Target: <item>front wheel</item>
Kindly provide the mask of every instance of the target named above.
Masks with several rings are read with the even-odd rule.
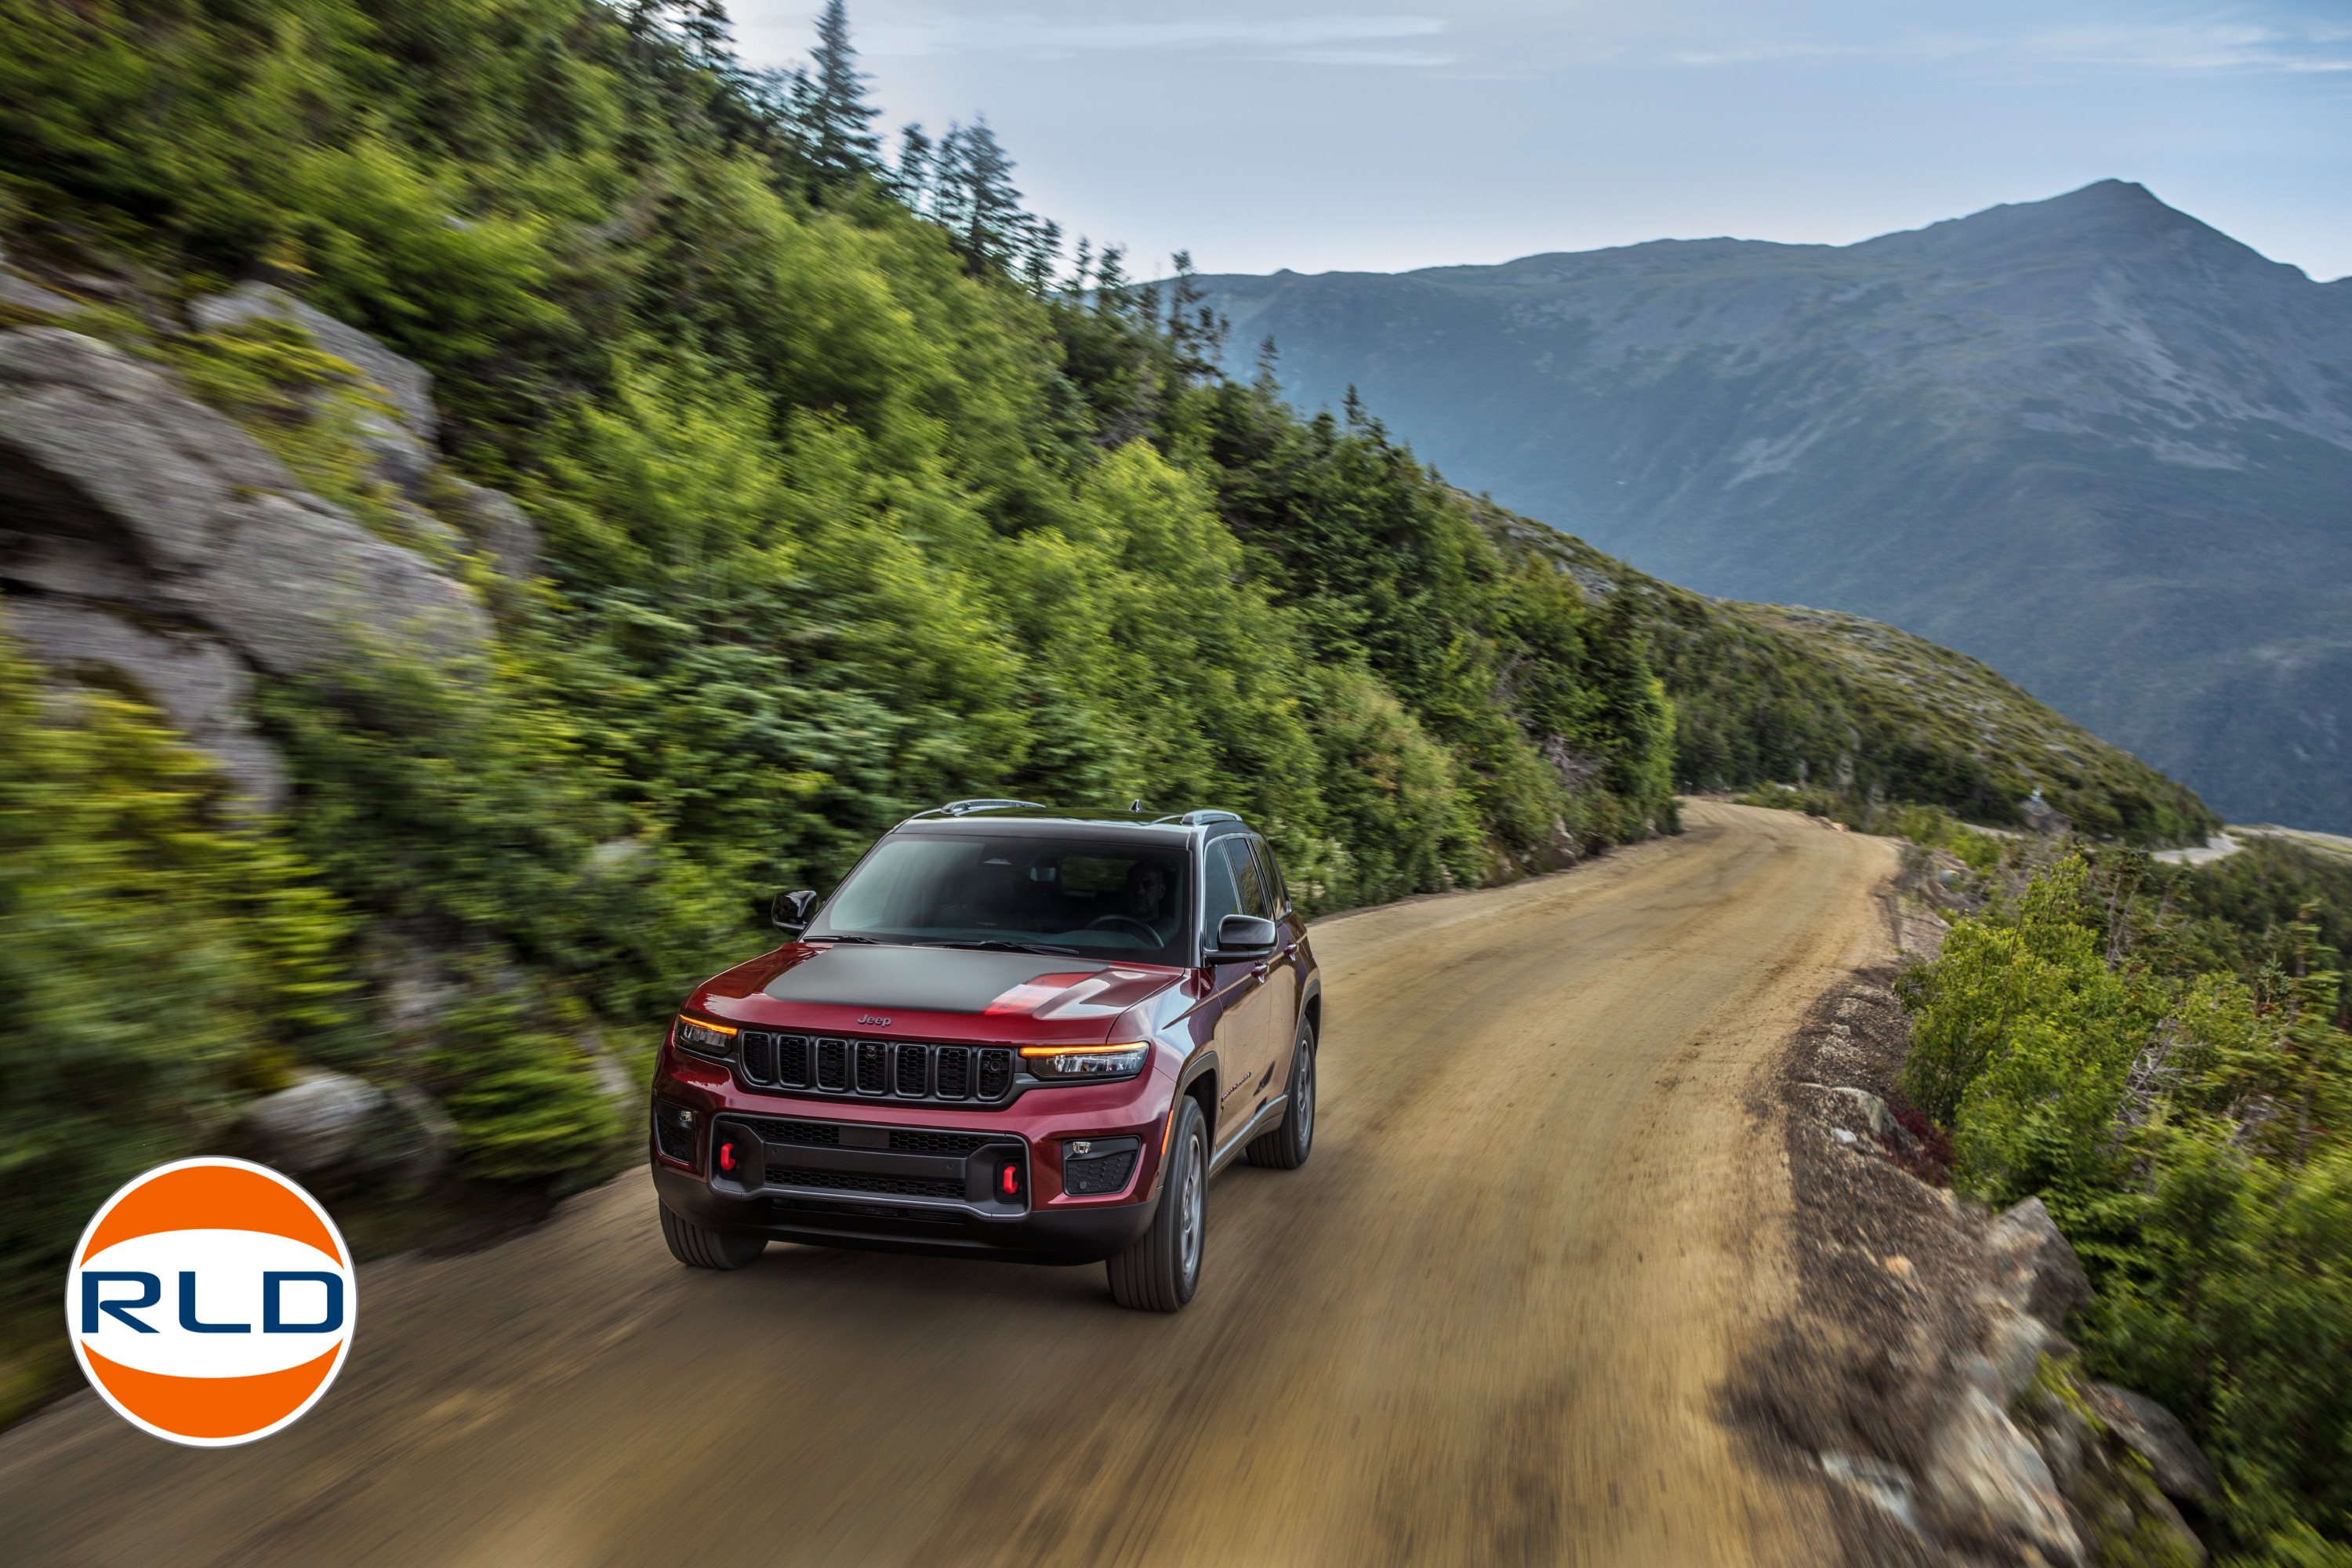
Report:
[[[761,1237],[740,1236],[710,1229],[678,1215],[664,1205],[660,1205],[661,1228],[667,1247],[677,1259],[689,1267],[716,1269],[738,1269],[760,1257],[767,1244]]]
[[[1112,1298],[1121,1306],[1139,1310],[1171,1312],[1181,1310],[1193,1296],[1198,1282],[1204,1246],[1207,1159],[1205,1123],[1197,1103],[1185,1096],[1172,1113],[1177,1118],[1157,1210],[1148,1232],[1125,1251],[1107,1260]]]
[[[1301,1167],[1309,1155],[1314,1133],[1317,1088],[1316,1056],[1317,1037],[1312,1021],[1301,1019],[1286,1089],[1287,1099],[1284,1121],[1279,1127],[1251,1141],[1244,1152],[1248,1163],[1255,1166],[1288,1170]]]

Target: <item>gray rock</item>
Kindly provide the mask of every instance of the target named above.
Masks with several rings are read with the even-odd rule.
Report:
[[[185,628],[135,624],[86,600],[45,595],[11,598],[2,626],[23,640],[38,662],[91,686],[117,688],[161,710],[192,744],[217,757],[230,779],[238,803],[247,809],[273,812],[285,804],[286,773],[275,751],[251,729],[242,707],[251,684],[250,671],[221,643]]]
[[[493,569],[501,576],[520,583],[538,574],[541,548],[539,531],[515,502],[501,491],[444,477],[444,485],[454,487],[454,496],[441,504],[475,547],[489,557]]]
[[[46,289],[8,272],[0,271],[0,302],[23,310],[52,315],[68,315],[83,308],[77,300]]]
[[[354,1149],[362,1130],[385,1104],[384,1093],[356,1077],[322,1071],[310,1073],[294,1086],[257,1100],[240,1119],[240,1126],[262,1154],[264,1163],[295,1174],[310,1174],[331,1169]]]
[[[1984,1337],[1984,1360],[1992,1371],[1991,1394],[2004,1408],[2030,1385],[2044,1354],[2060,1354],[2069,1348],[2058,1332],[2042,1320],[2000,1301],[1991,1310]]]
[[[375,539],[339,510],[303,493],[247,497],[221,509],[218,516],[226,542],[206,567],[164,585],[171,601],[220,628],[254,664],[275,673],[292,673],[312,668],[352,651],[418,653],[443,660],[477,653],[488,638],[488,615],[463,585],[437,573],[416,553]]]
[[[93,340],[54,327],[0,333],[0,495],[22,531],[98,538],[125,546],[138,563],[163,574],[183,571],[213,559],[224,543],[215,515],[239,489],[293,490],[296,485],[267,451],[227,419],[177,393],[163,377]]]
[[[1883,1138],[1893,1135],[1900,1130],[1889,1108],[1882,1098],[1862,1089],[1848,1086],[1808,1085],[1838,1100],[1842,1100],[1867,1127],[1873,1134]],[[1844,1026],[1840,1026],[1837,1032],[1846,1032]]]
[[[395,405],[411,436],[429,445],[436,437],[437,419],[431,397],[431,376],[425,369],[397,354],[371,335],[319,310],[280,288],[250,281],[226,292],[199,299],[189,306],[188,316],[201,330],[215,332],[258,319],[285,320],[304,329],[322,351],[351,363]]]
[[[2062,1327],[2071,1315],[2090,1301],[2094,1291],[2077,1257],[2038,1198],[2027,1199],[1997,1217],[1983,1240],[1992,1267],[1992,1289],[2019,1310],[2030,1313],[2054,1327]]]
[[[427,482],[437,463],[437,457],[426,444],[410,434],[403,424],[385,416],[371,413],[359,421],[358,442],[368,456],[370,466],[378,478],[413,500],[422,500]]]
[[[163,376],[104,344],[58,328],[0,331],[0,574],[8,578],[10,617],[51,669],[149,699],[197,743],[222,758],[247,801],[268,806],[281,796],[283,771],[238,711],[250,668],[283,674],[314,668],[352,653],[394,652],[446,661],[477,656],[488,637],[488,616],[471,592],[416,553],[377,539],[343,512],[303,490],[269,453],[229,421],[183,395]],[[420,510],[424,530],[454,553],[455,539]]]
[[[2094,1384],[2088,1387],[2093,1410],[2118,1438],[2147,1462],[2158,1489],[2168,1497],[2206,1502],[2220,1498],[2221,1487],[2216,1472],[2183,1425],[2164,1407],[2142,1394],[2110,1384]]]
[[[1981,1389],[1969,1387],[1931,1443],[1924,1481],[1937,1531],[1950,1540],[2000,1549],[2029,1546],[2051,1562],[2079,1565],[2084,1560],[2083,1547],[2047,1466],[2036,1449]]]

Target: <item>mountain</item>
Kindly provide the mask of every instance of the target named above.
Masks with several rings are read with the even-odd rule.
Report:
[[[1241,346],[1276,339],[1277,374],[1292,397],[1339,405],[1349,386],[1452,480],[1580,536],[1645,570],[1713,595],[1823,606],[1877,618],[1979,658],[2078,721],[2194,786],[2231,818],[2352,830],[2352,279],[2320,284],[2166,205],[2140,185],[2111,182],[1844,247],[1682,240],[1401,274],[1222,276],[1201,280]]]

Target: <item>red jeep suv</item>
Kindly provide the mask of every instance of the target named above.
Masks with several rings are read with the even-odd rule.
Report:
[[[774,921],[796,940],[698,985],[672,1026],[654,1075],[650,1156],[667,1244],[686,1265],[729,1269],[751,1262],[769,1240],[1071,1264],[1107,1259],[1112,1296],[1126,1306],[1172,1312],[1192,1298],[1202,1261],[1205,1182],[1234,1156],[1285,1170],[1305,1163],[1313,1135],[1320,983],[1305,932],[1266,843],[1233,813],[1057,812],[1024,802],[982,799],[923,812],[884,835],[821,907],[814,891],[781,895]]]

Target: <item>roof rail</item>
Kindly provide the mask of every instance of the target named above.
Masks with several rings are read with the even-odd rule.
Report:
[[[1006,808],[1051,809],[1037,803],[1006,798],[975,798],[956,801],[930,810],[916,814],[918,817],[938,816],[959,816],[974,811]]]
[[[1242,821],[1237,814],[1223,810],[1206,809],[1153,818],[1153,825],[1171,823],[1186,826],[1200,826],[1221,821]]]

